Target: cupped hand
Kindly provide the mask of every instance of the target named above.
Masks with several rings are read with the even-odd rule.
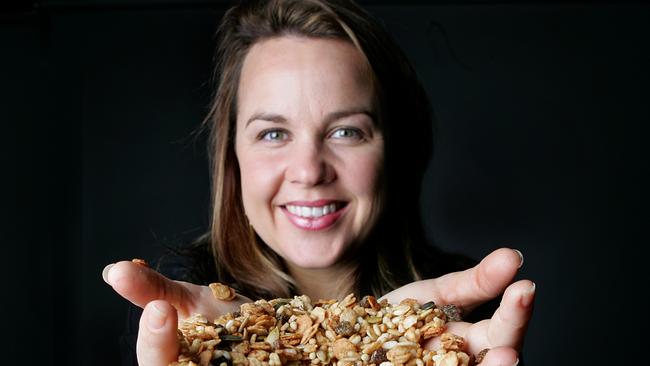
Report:
[[[512,283],[517,271],[523,263],[523,257],[520,252],[511,249],[503,248],[491,253],[476,266],[464,271],[451,273],[437,278],[414,282],[388,293],[383,297],[391,303],[397,303],[406,298],[412,298],[424,303],[432,300],[438,304],[453,304],[461,308],[463,313],[469,312],[484,302],[494,299],[503,294],[500,305],[491,318],[474,323],[460,322],[448,322],[448,332],[464,337],[468,346],[467,351],[471,354],[477,354],[484,349],[490,349],[481,364],[487,366],[508,366],[517,364],[527,327],[532,314],[535,291],[535,284],[527,279]],[[424,347],[436,349],[439,347],[439,338],[432,338]]]
[[[220,301],[214,297],[210,288],[206,286],[200,286],[185,282],[171,280],[150,268],[128,261],[123,261],[107,266],[103,272],[103,278],[120,295],[134,304],[144,309],[140,321],[136,351],[139,365],[144,366],[166,366],[170,363],[177,360],[179,351],[177,338],[178,320],[196,313],[202,314],[209,318],[215,318],[228,312],[237,311],[242,303],[252,301],[248,298],[238,295],[233,301]]]

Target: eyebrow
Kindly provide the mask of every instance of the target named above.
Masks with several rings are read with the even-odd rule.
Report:
[[[324,119],[324,123],[328,124],[334,121],[353,115],[360,114],[364,114],[368,116],[375,124],[376,121],[375,114],[369,110],[364,108],[354,108],[352,109],[344,110],[332,112],[326,115]],[[260,120],[272,122],[277,123],[287,123],[287,118],[280,114],[263,112],[257,112],[247,120],[245,127],[246,127],[252,122],[256,120]]]

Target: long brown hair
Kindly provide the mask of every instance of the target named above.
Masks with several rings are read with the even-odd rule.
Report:
[[[400,285],[421,278],[413,258],[421,258],[426,246],[419,215],[419,201],[420,183],[431,152],[432,125],[429,107],[424,93],[409,62],[387,33],[371,15],[351,1],[337,0],[264,0],[260,1],[244,1],[226,12],[218,29],[218,48],[215,56],[217,88],[205,123],[210,132],[209,150],[212,175],[212,196],[213,204],[210,239],[212,253],[219,278],[233,281],[242,292],[253,297],[287,297],[296,289],[293,280],[286,272],[282,259],[266,246],[250,227],[244,211],[241,197],[239,168],[234,149],[237,92],[242,64],[247,53],[253,44],[261,40],[285,35],[340,39],[353,43],[366,58],[377,82],[380,105],[380,118],[385,142],[383,192],[385,198],[384,208],[358,259],[359,264],[355,288],[357,292],[382,294]]]

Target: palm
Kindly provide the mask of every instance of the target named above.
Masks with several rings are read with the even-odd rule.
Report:
[[[503,294],[501,304],[491,318],[474,323],[462,322],[448,322],[448,331],[465,338],[469,354],[478,354],[482,349],[492,349],[483,363],[487,365],[514,364],[522,345],[525,333],[531,315],[535,286],[531,281],[523,280],[511,283],[521,263],[521,259],[514,251],[507,249],[500,249],[487,256],[478,266],[465,271],[452,273],[438,278],[414,282],[391,292],[383,297],[393,304],[407,298],[413,298],[422,303],[432,300],[439,304],[455,304],[467,313],[482,303],[495,298]],[[433,349],[439,348],[439,339],[433,338],[424,346]]]

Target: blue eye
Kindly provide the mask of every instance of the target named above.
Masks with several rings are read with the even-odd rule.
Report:
[[[268,141],[282,141],[286,139],[288,134],[284,131],[276,129],[271,129],[273,130],[266,130],[261,132],[260,135],[260,139]]]
[[[359,129],[353,128],[343,127],[345,128],[339,128],[334,131],[331,135],[331,137],[338,139],[357,139],[355,140],[361,139],[363,134],[362,133]]]

